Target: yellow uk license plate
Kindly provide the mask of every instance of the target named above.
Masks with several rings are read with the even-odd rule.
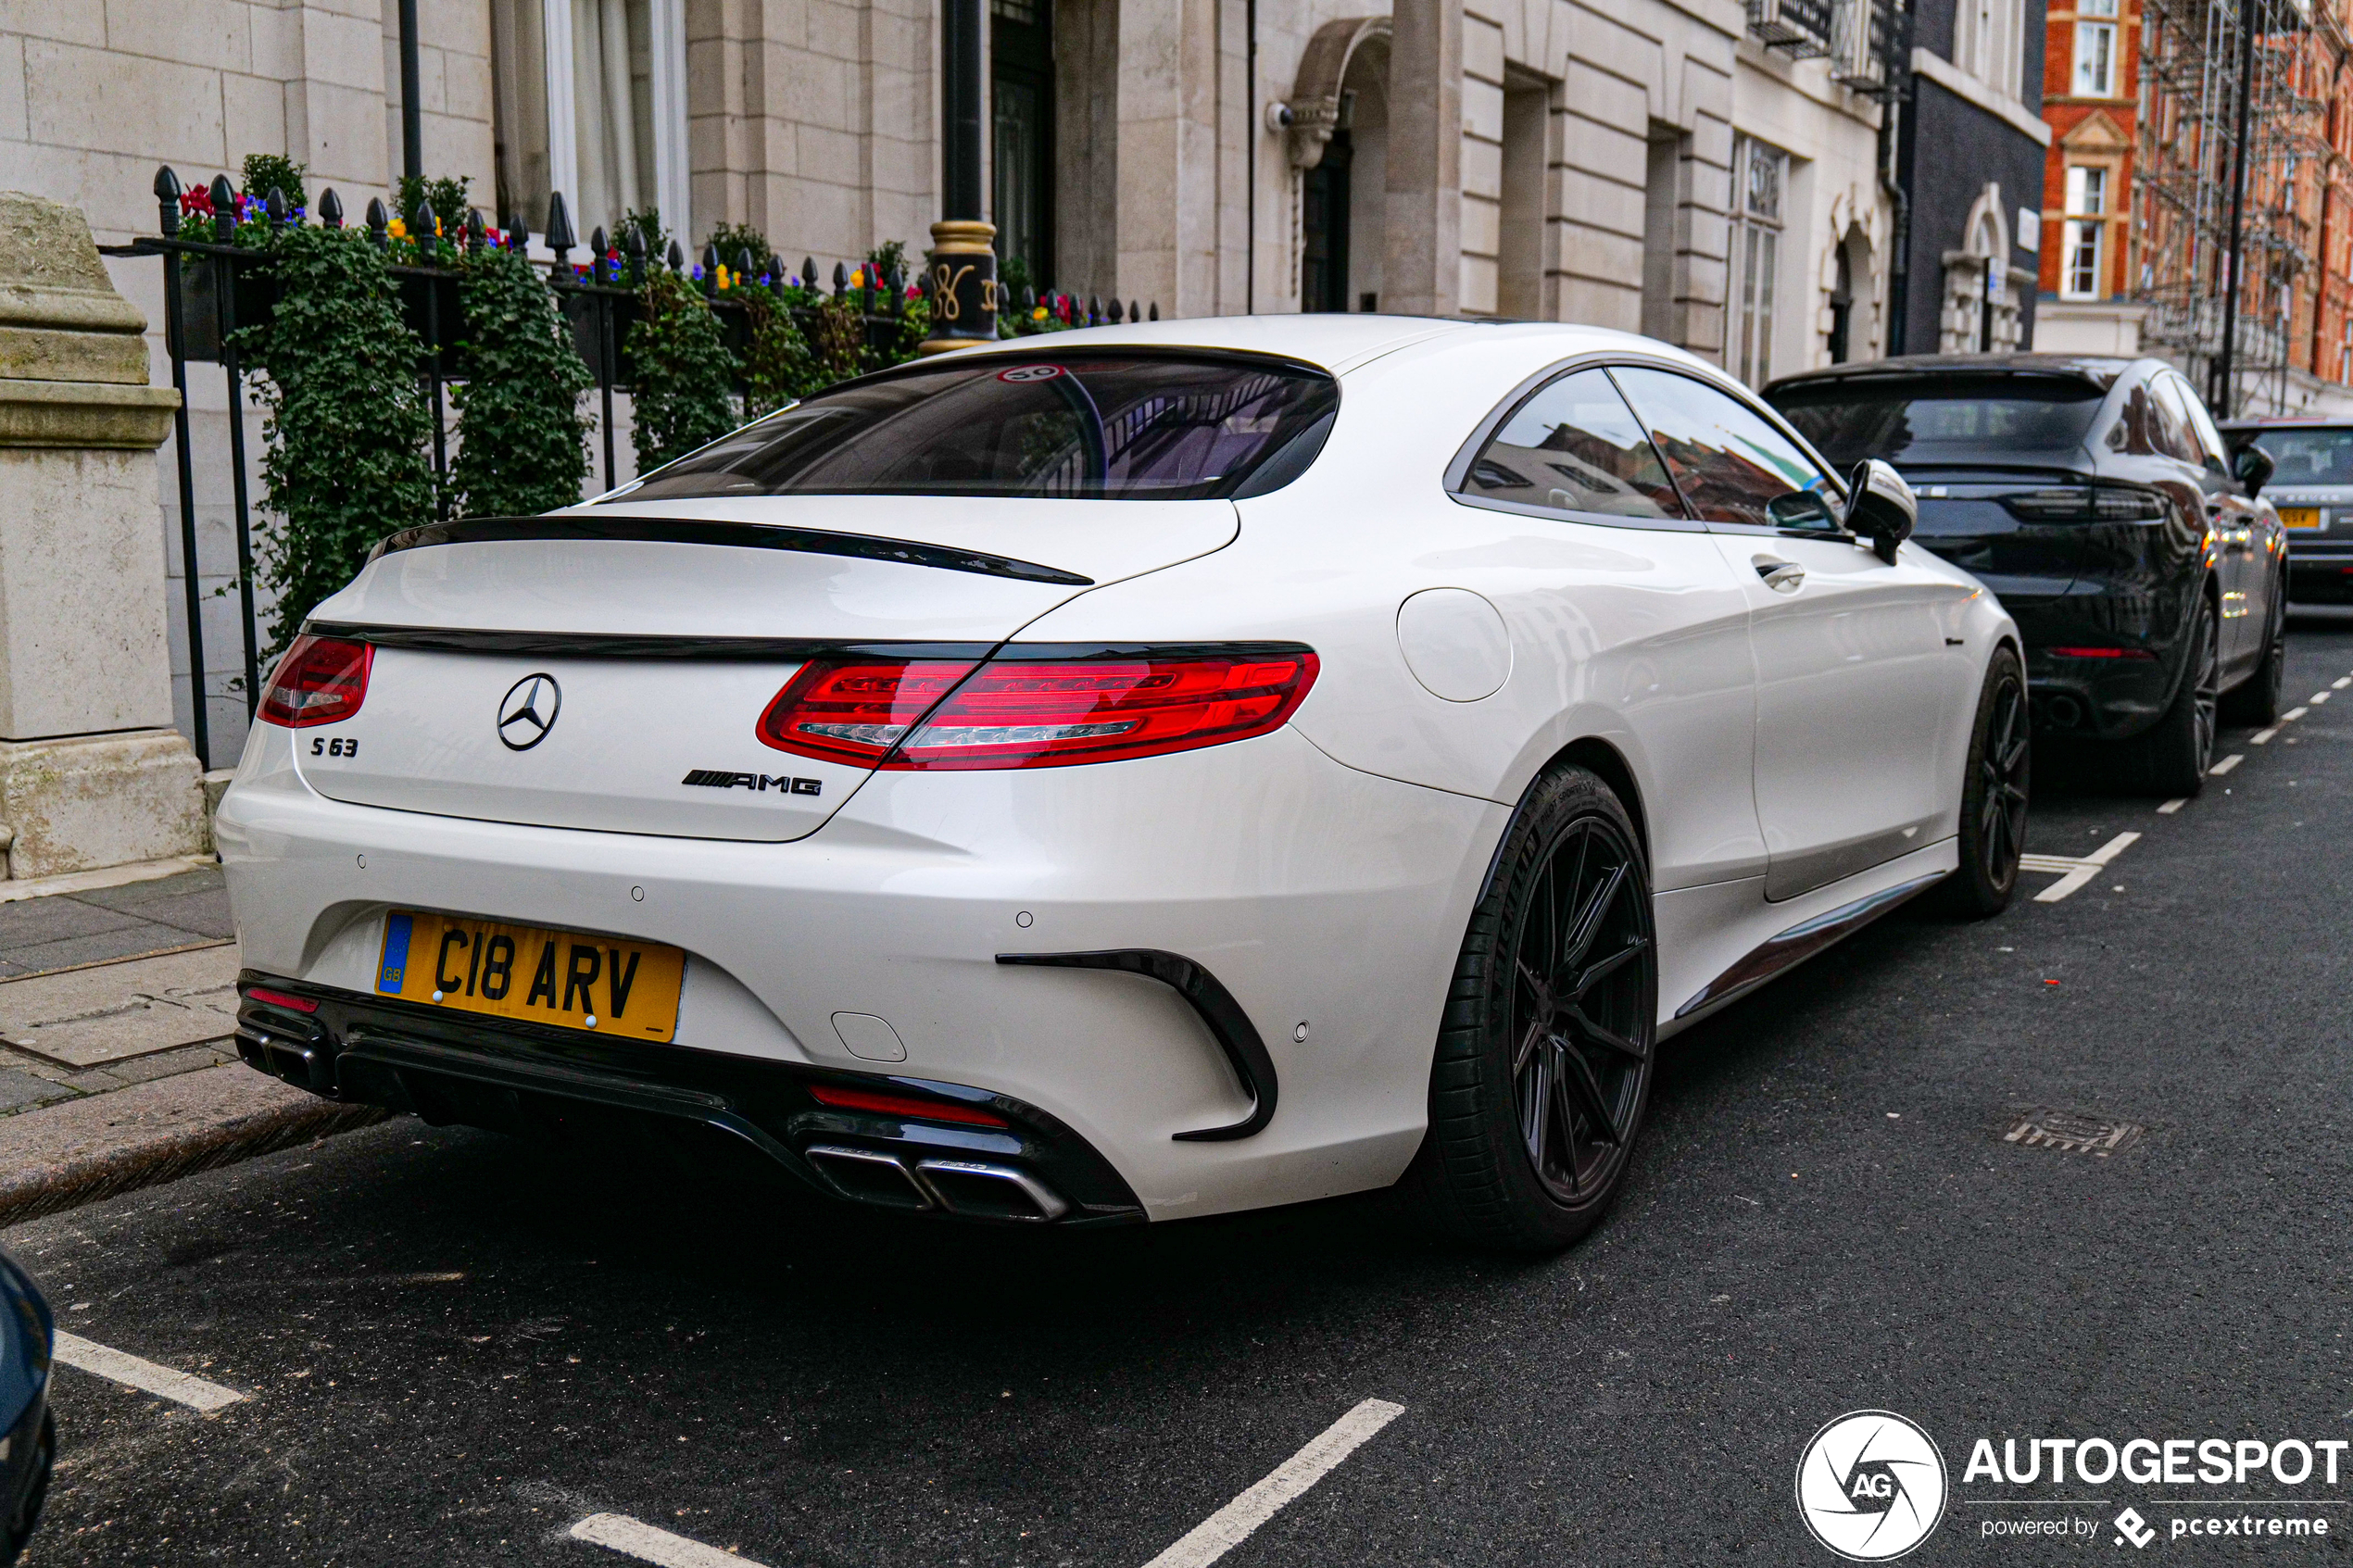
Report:
[[[2316,529],[2322,526],[2322,512],[2319,508],[2279,508],[2279,516],[2284,526],[2289,530]]]
[[[674,1035],[686,954],[674,947],[422,912],[396,910],[386,916],[376,988],[378,994],[473,1013],[644,1040],[670,1041]]]

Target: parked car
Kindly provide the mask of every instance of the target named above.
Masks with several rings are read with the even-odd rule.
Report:
[[[2259,496],[2271,464],[2248,439],[2228,445],[2191,387],[2160,360],[2020,355],[1919,357],[1845,366],[1780,379],[1765,394],[1833,463],[1881,458],[1900,470],[1919,493],[1919,542],[1975,574],[1999,596],[2023,633],[2037,724],[2058,736],[2105,743],[2103,758],[2120,782],[2172,797],[2196,795],[2211,763],[2218,719],[2262,725],[2277,719],[2285,657],[2286,540],[2273,508]]]
[[[2292,599],[2323,603],[2353,602],[2353,421],[2313,419],[2233,421],[2221,427],[2228,441],[2254,440],[2276,467],[2263,495],[2275,505],[2288,540],[2289,593]]]
[[[535,519],[459,521],[392,536],[279,662],[216,827],[243,939],[240,1054],[311,1092],[458,1122],[598,1138],[621,1113],[707,1129],[845,1198],[960,1216],[1072,1225],[1190,1217],[1406,1183],[1461,1236],[1514,1248],[1565,1246],[1609,1205],[1643,1119],[1657,1044],[1924,889],[1990,913],[2015,885],[2028,761],[2023,669],[2012,621],[1968,574],[1910,544],[1912,495],[1883,463],[1842,481],[1771,411],[1710,365],[1659,343],[1600,330],[1320,315],[1131,325],[969,350],[837,385],[590,504]]]
[[[46,1399],[55,1330],[51,1311],[34,1282],[9,1255],[0,1250],[0,1568],[15,1562],[37,1526],[49,1485],[57,1447],[56,1424]]]

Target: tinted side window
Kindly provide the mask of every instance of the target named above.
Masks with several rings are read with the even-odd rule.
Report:
[[[1612,372],[1655,440],[1688,508],[1704,521],[1775,527],[1809,526],[1834,529],[1834,482],[1805,452],[1764,418],[1727,394],[1686,376],[1654,369],[1620,367]],[[1806,494],[1820,499],[1820,506],[1801,499]]]
[[[2151,446],[2159,453],[2202,467],[2203,455],[2198,449],[2191,429],[2188,413],[2170,376],[2155,376],[2149,384],[2150,399],[2149,433]]]
[[[1562,376],[1539,390],[1506,419],[1478,456],[1463,483],[1463,494],[1564,511],[1656,519],[1684,517],[1667,473],[1644,433],[1604,370],[1587,370]]]
[[[2227,473],[2229,467],[2225,445],[2202,401],[2186,383],[2174,377],[2167,377],[2186,411],[2189,431],[2205,465],[2211,470]]]

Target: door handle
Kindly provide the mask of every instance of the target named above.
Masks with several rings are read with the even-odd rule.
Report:
[[[1767,586],[1779,593],[1794,593],[1802,584],[1806,575],[1805,569],[1797,563],[1759,554],[1752,559],[1755,569]]]

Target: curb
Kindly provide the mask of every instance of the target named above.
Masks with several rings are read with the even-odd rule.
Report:
[[[378,1107],[330,1103],[296,1090],[300,1099],[273,1099],[246,1110],[192,1124],[142,1131],[126,1130],[97,1148],[74,1148],[61,1157],[35,1160],[0,1175],[0,1227],[20,1223],[359,1128],[387,1119],[391,1113]],[[137,1091],[119,1091],[8,1118],[0,1127],[94,1101],[118,1100]],[[239,1063],[208,1073],[250,1073]],[[160,1088],[174,1079],[144,1087]]]

